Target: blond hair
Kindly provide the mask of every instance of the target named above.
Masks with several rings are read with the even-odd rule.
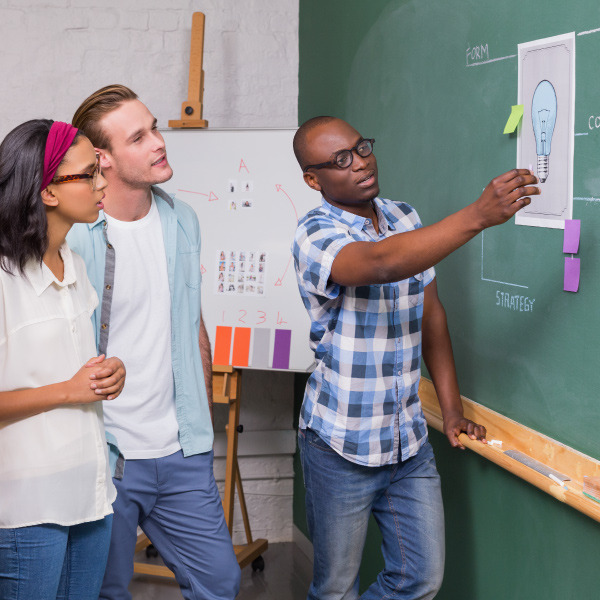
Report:
[[[116,109],[122,104],[127,101],[135,100],[139,97],[132,90],[121,84],[113,84],[102,88],[98,90],[85,99],[76,111],[73,117],[72,124],[83,132],[90,140],[95,148],[111,150],[110,142],[109,138],[102,128],[101,121],[104,116]]]

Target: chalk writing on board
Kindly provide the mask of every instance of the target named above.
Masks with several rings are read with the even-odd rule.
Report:
[[[591,115],[588,120],[588,126],[591,131],[593,131],[597,129],[600,129],[600,116]]]
[[[473,47],[468,47],[466,51],[466,62],[467,66],[472,63],[485,61],[490,59],[488,44],[480,44]]]
[[[481,234],[481,280],[492,283],[499,283],[501,284],[524,289],[528,289],[528,286],[523,285],[489,278],[484,277],[484,246],[485,230]]]
[[[531,298],[527,296],[509,294],[509,293],[498,290],[496,292],[496,305],[506,309],[518,312],[533,312],[535,298]]]

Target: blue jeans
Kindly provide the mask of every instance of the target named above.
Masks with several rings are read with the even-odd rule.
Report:
[[[172,570],[186,600],[232,600],[239,591],[240,571],[226,523],[218,490],[213,473],[213,451],[186,457],[180,452],[157,459],[126,460],[123,480],[114,480],[117,491],[117,498],[114,504],[114,522],[107,568],[99,598],[109,600],[131,600],[128,588],[132,575],[138,523],[152,542],[167,566]]]
[[[370,514],[374,516],[383,536],[382,549],[385,565],[375,581],[361,596],[361,600],[388,599],[423,600],[433,598],[441,585],[444,567],[444,521],[440,481],[429,441],[423,445],[417,454],[404,462],[382,467],[368,467],[355,464],[341,457],[311,430],[299,430],[299,444],[306,491],[306,508],[308,525],[314,548],[313,580],[308,593],[308,600],[354,600],[358,598],[358,575]]]
[[[0,599],[5,600],[35,599],[40,600],[97,600],[106,564],[112,519],[112,514],[103,519],[72,526],[62,526],[54,524],[46,524],[10,529],[0,529]]]

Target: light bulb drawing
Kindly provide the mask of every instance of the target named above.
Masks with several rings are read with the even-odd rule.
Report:
[[[557,113],[557,99],[554,87],[550,81],[546,80],[542,80],[537,86],[533,95],[531,111],[532,122],[536,143],[537,165],[537,176],[542,184],[547,180],[549,173],[549,158],[551,150],[551,144]]]

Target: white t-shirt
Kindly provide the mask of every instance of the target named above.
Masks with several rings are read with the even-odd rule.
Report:
[[[0,423],[0,528],[12,528],[49,523],[68,526],[100,519],[111,513],[116,493],[110,474],[107,447],[102,419],[102,401],[57,408],[29,417]],[[83,259],[71,252],[65,242],[60,251],[64,264],[64,281],[58,281],[47,266],[32,261],[26,265],[24,277],[16,271],[13,276],[0,269],[0,391],[39,387],[69,380],[89,359],[97,354],[91,316],[98,303],[98,297],[87,277]]]
[[[128,222],[117,220],[106,214],[108,239],[115,249],[115,270],[107,355],[118,356],[125,364],[127,375],[123,393],[113,402],[106,402],[104,408],[105,426],[116,438],[120,450],[127,459],[146,459],[166,456],[180,450],[171,355],[171,306],[167,267],[161,222],[156,204],[153,199],[149,213],[140,220]]]

